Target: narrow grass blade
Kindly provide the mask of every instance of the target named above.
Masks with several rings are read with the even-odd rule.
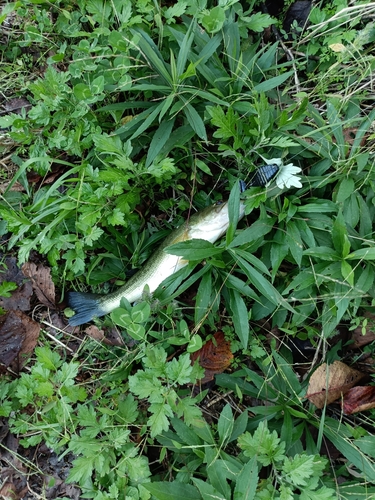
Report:
[[[138,47],[149,63],[158,74],[172,87],[173,83],[171,76],[160,52],[158,48],[149,36],[143,30],[139,29],[132,29],[133,34],[141,35],[138,43]]]

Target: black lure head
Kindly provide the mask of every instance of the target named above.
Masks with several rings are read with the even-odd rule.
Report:
[[[251,180],[246,187],[264,187],[276,176],[279,171],[279,166],[275,164],[268,164],[270,165],[265,165],[257,169],[254,175]]]

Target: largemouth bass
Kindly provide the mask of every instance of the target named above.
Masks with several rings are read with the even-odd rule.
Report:
[[[169,235],[145,264],[126,284],[114,292],[106,295],[76,292],[68,292],[68,304],[76,313],[69,320],[69,325],[76,326],[90,321],[95,317],[99,317],[109,313],[120,306],[121,297],[125,297],[130,303],[138,301],[141,297],[145,286],[148,285],[150,292],[154,292],[165,279],[189,263],[181,257],[166,253],[165,249],[171,245],[192,239],[202,239],[214,243],[227,231],[229,225],[228,202],[219,202],[195,214],[187,221]],[[240,203],[239,219],[243,217],[245,208],[243,203]]]
[[[121,298],[125,298],[131,303],[138,301],[142,296],[146,284],[152,294],[164,280],[188,264],[182,257],[172,255],[165,252],[166,248],[173,244],[193,239],[202,239],[214,243],[227,231],[229,224],[228,202],[219,202],[195,214],[187,221],[169,235],[145,264],[126,284],[114,292],[106,295],[77,292],[68,292],[68,304],[75,313],[69,320],[70,326],[77,326],[90,321],[95,317],[99,317],[107,314],[120,306]],[[256,186],[263,187],[275,177],[279,169],[277,165],[266,165],[259,168],[247,186],[244,181],[240,181],[240,190],[244,191],[247,187]],[[244,205],[241,201],[239,211],[239,220],[243,217],[245,209]]]

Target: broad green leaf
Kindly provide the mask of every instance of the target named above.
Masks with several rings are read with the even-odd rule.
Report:
[[[289,71],[282,74],[278,76],[267,79],[267,80],[256,85],[255,86],[253,90],[259,93],[262,92],[266,92],[274,89],[279,86],[283,83],[295,73],[293,71]]]
[[[345,280],[353,287],[354,285],[354,271],[351,265],[346,260],[342,260],[341,263],[341,272],[344,279]]]
[[[375,260],[375,247],[369,247],[367,248],[363,248],[356,250],[348,255],[347,255],[346,259],[351,260],[351,259],[370,260]]]
[[[240,246],[244,244],[253,242],[267,234],[273,229],[274,223],[277,221],[276,217],[270,217],[263,220],[258,220],[253,223],[250,227],[243,230],[232,240],[228,248],[232,248]]]
[[[208,482],[225,498],[231,498],[231,489],[227,480],[229,475],[232,480],[236,478],[236,474],[231,474],[232,471],[226,468],[228,461],[224,462],[224,460],[210,460],[209,466],[207,468]]]
[[[354,181],[352,177],[348,177],[341,180],[343,181],[340,182],[336,198],[336,201],[339,203],[344,201],[353,193],[355,189],[355,185]]]
[[[249,326],[248,313],[247,308],[244,301],[240,295],[237,290],[230,290],[230,306],[232,313],[232,317],[235,331],[239,338],[244,349],[247,349],[249,336]]]
[[[187,346],[186,351],[190,353],[196,352],[202,348],[203,344],[202,338],[197,334],[193,335]],[[187,343],[185,339],[183,343]]]
[[[290,251],[298,266],[300,267],[303,253],[303,246],[301,238],[300,233],[295,223],[292,220],[287,223],[286,228],[287,238],[286,240],[289,246]]]
[[[227,500],[227,498],[221,495],[212,485],[207,482],[200,479],[196,478],[193,477],[192,480],[199,490],[202,496],[200,497],[204,500]]]
[[[187,102],[187,100],[180,97],[180,98],[184,103],[184,107],[183,109],[189,124],[198,136],[198,137],[207,142],[207,135],[204,123],[202,119],[198,113],[192,105]]]
[[[151,309],[149,304],[145,302],[136,305],[132,308],[131,312],[131,316],[132,320],[136,323],[142,323],[146,322],[149,318],[151,313]]]
[[[195,325],[199,325],[204,318],[211,303],[212,287],[212,276],[211,272],[206,272],[203,276],[198,288],[196,297],[195,308],[195,314],[194,319]]]
[[[234,423],[234,419],[232,411],[230,405],[227,403],[221,412],[218,422],[218,428],[217,426],[219,436],[219,440],[220,446],[224,448],[229,440],[233,430]]]
[[[215,255],[222,253],[223,249],[216,247],[211,243],[205,240],[201,239],[192,239],[187,241],[182,242],[171,245],[165,248],[164,251],[169,254],[180,256],[187,260],[198,261],[203,260]]]
[[[131,323],[131,324],[127,326],[126,330],[128,334],[129,335],[135,340],[139,341],[144,339],[146,334],[146,332],[144,326],[136,323]]]
[[[240,266],[243,270],[250,281],[257,291],[264,295],[270,302],[278,307],[282,306],[292,312],[294,312],[294,310],[268,280],[263,276],[255,269],[242,258],[238,257],[238,262]]]
[[[348,255],[350,248],[350,243],[347,232],[346,226],[341,210],[340,210],[334,222],[332,229],[332,239],[335,250],[340,255],[344,258]]]
[[[151,142],[149,148],[146,160],[146,164],[145,165],[147,169],[159,153],[169,138],[170,138],[174,123],[175,119],[171,119],[167,121],[162,121],[162,122],[157,130],[154,134]]]
[[[341,256],[332,248],[324,246],[319,246],[321,247],[316,247],[304,250],[303,254],[311,256],[316,258],[319,259],[327,261],[336,261],[341,260]]]
[[[128,311],[122,308],[115,308],[111,313],[111,318],[114,323],[119,326],[125,328],[127,328],[132,322],[131,316]]]
[[[243,468],[240,473],[236,481],[236,484],[233,495],[233,500],[253,500],[255,496],[256,491],[259,479],[258,474],[258,470],[256,456],[254,456]]]
[[[226,245],[228,246],[233,239],[237,226],[239,220],[240,210],[240,184],[237,180],[233,186],[231,190],[228,202],[228,209],[229,225],[226,234]]]
[[[158,500],[201,500],[201,496],[197,489],[194,486],[176,481],[172,482],[164,482],[157,482],[143,483],[142,486],[151,493]]]

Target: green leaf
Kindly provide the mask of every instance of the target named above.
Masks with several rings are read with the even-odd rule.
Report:
[[[261,92],[266,92],[270,90],[272,90],[279,86],[283,83],[295,73],[293,71],[289,71],[278,76],[267,79],[267,80],[256,85],[253,90],[260,93]]]
[[[250,281],[257,290],[261,293],[273,304],[277,306],[282,306],[292,312],[294,312],[294,310],[286,301],[271,283],[255,269],[242,258],[237,256],[238,263],[243,270]]]
[[[194,321],[197,326],[204,318],[211,303],[212,285],[212,275],[209,269],[203,276],[197,292],[195,306],[195,312]]]
[[[150,64],[158,73],[165,81],[166,83],[172,87],[173,81],[165,63],[161,54],[158,48],[152,40],[147,33],[140,29],[132,29],[131,31],[135,34],[141,35],[138,42],[138,46],[141,52],[146,58]]]
[[[296,225],[293,221],[288,221],[286,228],[287,238],[286,240],[289,246],[290,251],[292,255],[298,266],[301,266],[302,257],[303,253],[303,246],[301,238],[300,233]]]
[[[363,248],[356,250],[348,255],[347,255],[346,259],[351,260],[351,259],[370,260],[375,260],[375,247],[369,247],[367,248]]]
[[[280,441],[280,439],[275,430],[271,433],[268,428],[266,421],[262,421],[252,436],[249,432],[247,432],[238,438],[238,445],[243,451],[245,456],[252,458],[256,457],[257,461],[265,466],[282,461],[285,457],[285,443]]]
[[[149,318],[151,313],[151,309],[149,304],[145,302],[144,303],[140,303],[136,305],[132,308],[131,315],[132,321],[136,323],[145,323]]]
[[[338,254],[345,258],[348,254],[350,249],[350,243],[347,232],[346,226],[341,210],[340,210],[336,218],[332,228],[332,238],[333,244],[335,249]]]
[[[172,131],[175,119],[170,120],[162,122],[157,130],[154,134],[148,150],[145,166],[146,168],[150,166],[153,161],[160,152],[169,138],[170,138],[171,132]]]
[[[219,6],[215,6],[217,7],[212,8],[209,12],[201,17],[200,21],[203,27],[210,33],[215,33],[221,30],[223,26],[225,19],[225,12],[223,8]]]
[[[68,476],[66,480],[67,483],[73,483],[83,484],[90,480],[94,469],[96,459],[96,455],[88,456],[80,457],[74,460],[73,461],[73,465],[70,470]]]
[[[354,271],[352,267],[346,260],[342,260],[341,263],[341,273],[345,281],[346,280],[353,288],[354,284]]]
[[[228,139],[237,135],[237,126],[238,116],[235,112],[231,106],[226,112],[226,114],[221,106],[217,106],[215,107],[211,106],[206,108],[211,117],[211,123],[218,128],[213,135],[218,138],[224,139]]]
[[[234,184],[231,190],[230,195],[228,201],[228,209],[229,225],[226,234],[226,245],[228,246],[231,242],[233,240],[239,219],[240,211],[240,184],[237,180]]]
[[[256,491],[259,479],[258,474],[258,470],[256,456],[254,456],[243,468],[237,478],[233,496],[233,500],[253,500],[255,496]]]
[[[187,384],[190,380],[190,375],[193,369],[190,359],[189,353],[187,353],[180,356],[178,360],[175,358],[171,361],[167,363],[166,368],[166,374],[171,384],[176,383],[180,385]]]
[[[163,401],[162,403],[152,403],[149,407],[149,412],[152,414],[146,423],[150,426],[150,432],[152,438],[163,432],[168,430],[169,426],[169,418],[173,416],[173,412],[169,404],[167,404]]]
[[[202,119],[198,113],[193,106],[189,104],[187,100],[180,97],[184,104],[183,110],[186,116],[188,122],[191,127],[198,136],[200,138],[207,142],[207,135],[204,123]]]
[[[197,351],[201,349],[203,344],[202,339],[198,334],[194,334],[196,335],[193,335],[186,349],[188,351],[186,352],[192,353]],[[183,342],[186,343],[186,341]]]
[[[117,325],[121,327],[126,328],[132,323],[132,321],[130,313],[126,310],[122,308],[117,308],[112,311],[110,315],[113,322]]]
[[[316,247],[304,250],[303,255],[307,255],[326,261],[332,261],[332,262],[336,261],[341,260],[341,258],[339,254],[332,248],[324,246],[319,246],[321,247]]]
[[[274,224],[277,220],[276,217],[267,217],[267,219],[255,221],[250,227],[243,230],[236,236],[230,244],[229,248],[237,247],[247,243],[251,243],[262,237],[270,232],[273,228]]]
[[[17,284],[13,282],[2,281],[4,282],[0,283],[0,296],[8,298],[11,297],[11,293],[9,292],[16,290],[17,288]]]
[[[193,477],[192,480],[194,483],[198,488],[202,496],[201,498],[204,500],[228,500],[227,498],[223,496],[210,484],[200,479],[196,478]]]
[[[205,240],[201,239],[192,239],[190,240],[174,244],[167,247],[164,250],[166,253],[183,257],[185,259],[194,261],[195,260],[200,261],[208,258],[214,255],[222,253],[223,249],[216,247],[211,243]]]
[[[230,405],[227,403],[221,412],[218,422],[218,427],[219,440],[220,446],[224,448],[229,440],[233,430],[234,422],[233,414]]]
[[[201,496],[197,489],[194,486],[176,481],[172,482],[166,482],[161,482],[143,483],[142,486],[151,493],[158,500],[201,500]]]
[[[352,194],[355,190],[355,185],[354,180],[350,177],[346,178],[345,178],[340,182],[336,198],[336,201],[339,203],[344,201],[352,195]]]
[[[241,24],[245,25],[247,29],[257,32],[262,32],[263,30],[271,25],[277,22],[268,15],[269,14],[265,14],[258,12],[249,17],[241,17]]]
[[[232,289],[229,290],[230,294],[230,306],[232,313],[232,317],[235,331],[239,338],[244,349],[247,349],[248,345],[249,333],[249,324],[248,313],[247,308],[244,301],[241,296],[237,290]]]

